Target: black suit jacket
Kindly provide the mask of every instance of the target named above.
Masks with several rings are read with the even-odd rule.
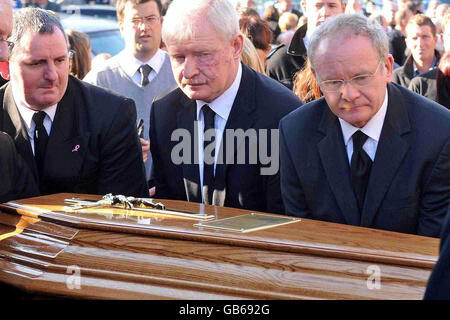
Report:
[[[324,98],[319,99],[300,108],[283,119],[280,124],[281,187],[284,203],[288,214],[301,217],[346,224],[428,236],[438,237],[447,208],[447,202],[450,196],[450,112],[442,106],[397,85],[391,83],[388,87],[388,106],[369,181],[361,216],[351,183],[349,163],[338,118],[331,112]]]
[[[58,105],[48,142],[45,158],[43,179],[39,183],[41,194],[64,192],[100,194],[111,193],[144,197],[148,197],[148,190],[143,167],[141,147],[138,139],[135,125],[136,121],[136,113],[135,106],[133,101],[101,88],[88,84],[69,75],[67,90]],[[37,169],[25,125],[15,104],[13,97],[10,82],[0,89],[0,99],[3,103],[3,107],[0,117],[0,129],[8,133],[14,140],[17,149],[33,173],[38,182]]]
[[[393,56],[394,60],[397,64],[401,66],[403,65],[406,58],[405,52],[406,50],[406,43],[405,39],[406,39],[405,35],[399,30],[397,29],[393,29],[391,33],[389,35],[389,51]]]
[[[198,144],[194,133],[194,122],[196,118],[196,103],[183,94],[183,92],[178,88],[161,98],[155,100],[151,109],[150,126],[150,147],[154,163],[156,190],[156,198],[163,198],[201,202],[202,198],[200,188],[199,165],[193,162],[194,152],[194,145]],[[239,89],[231,110],[225,129],[277,129],[280,119],[289,112],[301,105],[301,101],[291,92],[282,85],[273,80],[242,65],[242,77]],[[259,158],[256,164],[237,164],[235,147],[234,152],[234,164],[216,164],[215,185],[213,199],[215,205],[241,208],[245,209],[274,212],[283,212],[279,183],[279,173],[269,176],[261,175],[260,171],[263,166]],[[179,142],[170,140],[173,131],[181,128],[187,130],[193,138],[191,145],[191,164],[174,164],[171,157],[172,150]],[[244,148],[247,156],[249,147],[247,143],[238,146]],[[222,142],[223,146],[227,137],[223,137]],[[222,154],[227,154],[225,147]]]
[[[30,171],[17,152],[11,137],[3,132],[0,132],[0,203],[6,202],[11,200],[30,197],[39,195],[39,191],[36,183]]]
[[[440,247],[440,255],[438,261],[434,267],[428,282],[424,297],[424,299],[429,300],[450,300],[450,230],[450,202],[449,204],[449,208],[444,226],[441,234]]]

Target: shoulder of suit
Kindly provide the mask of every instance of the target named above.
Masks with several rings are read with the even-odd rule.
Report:
[[[286,128],[292,128],[289,130],[296,130],[300,127],[308,126],[309,127],[314,126],[318,126],[321,118],[325,110],[329,108],[323,96],[321,98],[305,104],[297,108],[285,116],[281,121]]]
[[[12,146],[13,148],[14,143],[11,137],[6,133],[2,131],[0,131],[0,139],[1,147],[3,151],[2,153],[6,151],[5,150],[4,148],[13,149]]]
[[[153,100],[153,107],[160,108],[158,107],[167,108],[172,106],[175,104],[177,104],[184,95],[184,94],[180,88],[176,86],[168,91],[167,91],[156,96]]]
[[[69,84],[71,84],[73,90],[77,91],[78,89],[80,92],[76,94],[85,95],[87,99],[89,97],[97,99],[109,99],[106,101],[111,101],[118,100],[116,101],[125,100],[132,100],[110,89],[95,85],[85,81],[80,80],[73,76],[69,75]]]

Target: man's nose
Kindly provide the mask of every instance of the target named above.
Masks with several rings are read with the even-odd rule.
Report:
[[[48,63],[45,68],[44,75],[45,80],[54,81],[57,79],[58,75],[56,66],[52,63]]]
[[[352,101],[359,97],[360,93],[358,88],[357,88],[350,82],[344,82],[343,87],[342,85],[341,91],[342,99],[346,100],[347,101]]]
[[[199,74],[197,64],[194,57],[186,57],[185,60],[183,74],[184,78],[189,79],[193,78],[194,77]]]

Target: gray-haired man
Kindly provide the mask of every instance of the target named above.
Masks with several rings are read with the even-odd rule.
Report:
[[[311,39],[308,51],[313,71],[323,93],[324,97],[305,105],[283,119],[280,124],[281,188],[284,202],[288,214],[302,217],[347,224],[429,236],[438,238],[450,195],[450,111],[439,105],[391,82],[393,66],[393,59],[388,50],[388,39],[381,26],[360,15],[340,15],[330,19],[317,29]]]

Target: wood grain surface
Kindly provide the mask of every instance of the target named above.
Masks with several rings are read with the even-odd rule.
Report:
[[[141,214],[118,208],[95,208],[74,212],[63,212],[64,200],[75,196],[90,199],[99,199],[99,196],[87,195],[58,194],[0,204],[0,235],[7,235],[0,242],[0,281],[34,294],[70,297],[116,299],[421,299],[429,276],[438,256],[438,239],[304,219],[294,223],[263,230],[246,233],[231,232],[194,226],[199,220],[145,213]],[[249,211],[178,201],[161,200],[168,209],[211,214],[216,220],[249,213]],[[22,231],[17,226],[23,226],[26,217],[26,226]]]

